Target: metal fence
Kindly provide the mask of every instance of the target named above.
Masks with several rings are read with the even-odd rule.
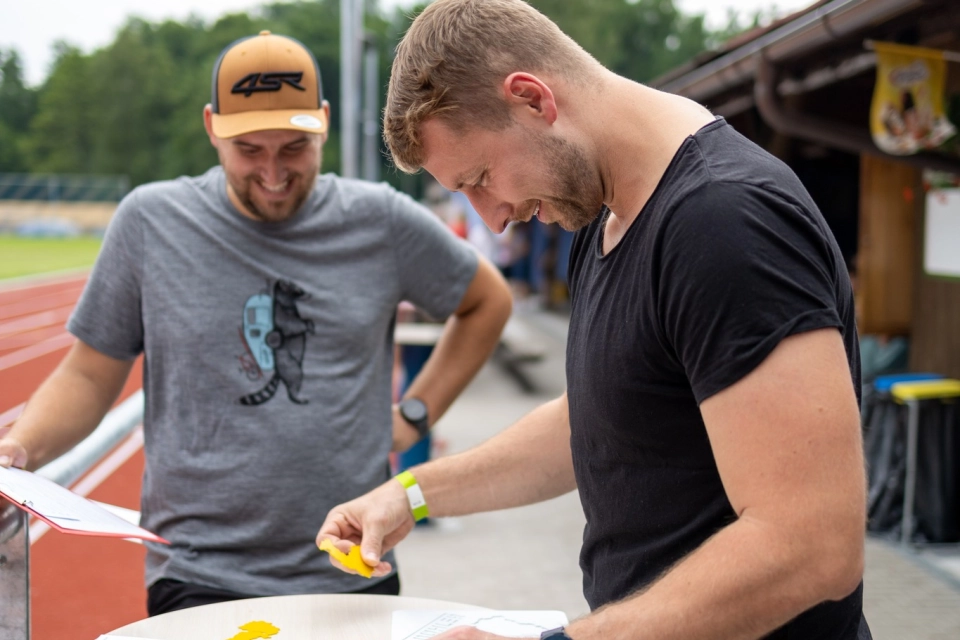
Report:
[[[0,173],[0,200],[64,202],[119,202],[130,189],[129,179],[122,175],[23,174],[19,173]]]

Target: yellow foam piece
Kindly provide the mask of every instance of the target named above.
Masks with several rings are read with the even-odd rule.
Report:
[[[232,640],[257,640],[268,639],[277,634],[280,630],[269,622],[263,621],[253,621],[238,627],[243,631],[229,639]]]
[[[911,382],[903,382],[892,384],[891,393],[897,401],[902,403],[911,400],[943,399],[952,398],[960,396],[960,380],[951,379]]]
[[[319,549],[328,553],[346,567],[355,571],[366,578],[371,578],[373,573],[374,568],[365,563],[362,558],[359,545],[353,545],[350,550],[349,554],[345,554],[335,547],[329,539],[324,539],[319,546]]]

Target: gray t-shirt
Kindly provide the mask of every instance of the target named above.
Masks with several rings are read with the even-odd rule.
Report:
[[[107,232],[102,251],[67,329],[76,337],[106,355],[127,360],[145,352],[145,468],[141,498],[142,525],[170,541],[171,545],[148,544],[146,583],[169,578],[255,595],[353,591],[371,586],[370,580],[337,571],[315,544],[315,536],[330,507],[365,493],[389,478],[388,456],[391,446],[391,379],[395,315],[398,303],[405,299],[439,320],[454,312],[477,269],[477,255],[424,208],[388,186],[320,175],[312,193],[295,217],[280,223],[260,223],[242,216],[227,198],[224,173],[218,166],[202,176],[140,186],[123,200]]]

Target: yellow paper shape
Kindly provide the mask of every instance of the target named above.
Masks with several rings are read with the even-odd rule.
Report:
[[[374,568],[365,563],[361,557],[360,547],[354,544],[350,549],[349,554],[345,554],[335,547],[329,539],[324,539],[319,546],[320,550],[328,552],[332,557],[337,559],[340,563],[367,578],[371,578]]]
[[[261,621],[252,621],[239,627],[243,632],[235,635],[229,640],[257,640],[268,639],[281,631],[269,622]]]

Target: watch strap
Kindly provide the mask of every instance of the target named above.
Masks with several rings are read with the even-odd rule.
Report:
[[[557,628],[542,632],[540,636],[541,640],[572,640],[565,632],[565,627],[559,627]]]
[[[410,471],[403,471],[395,477],[405,489],[412,514],[416,522],[429,517],[429,511],[421,489],[416,479]]]

